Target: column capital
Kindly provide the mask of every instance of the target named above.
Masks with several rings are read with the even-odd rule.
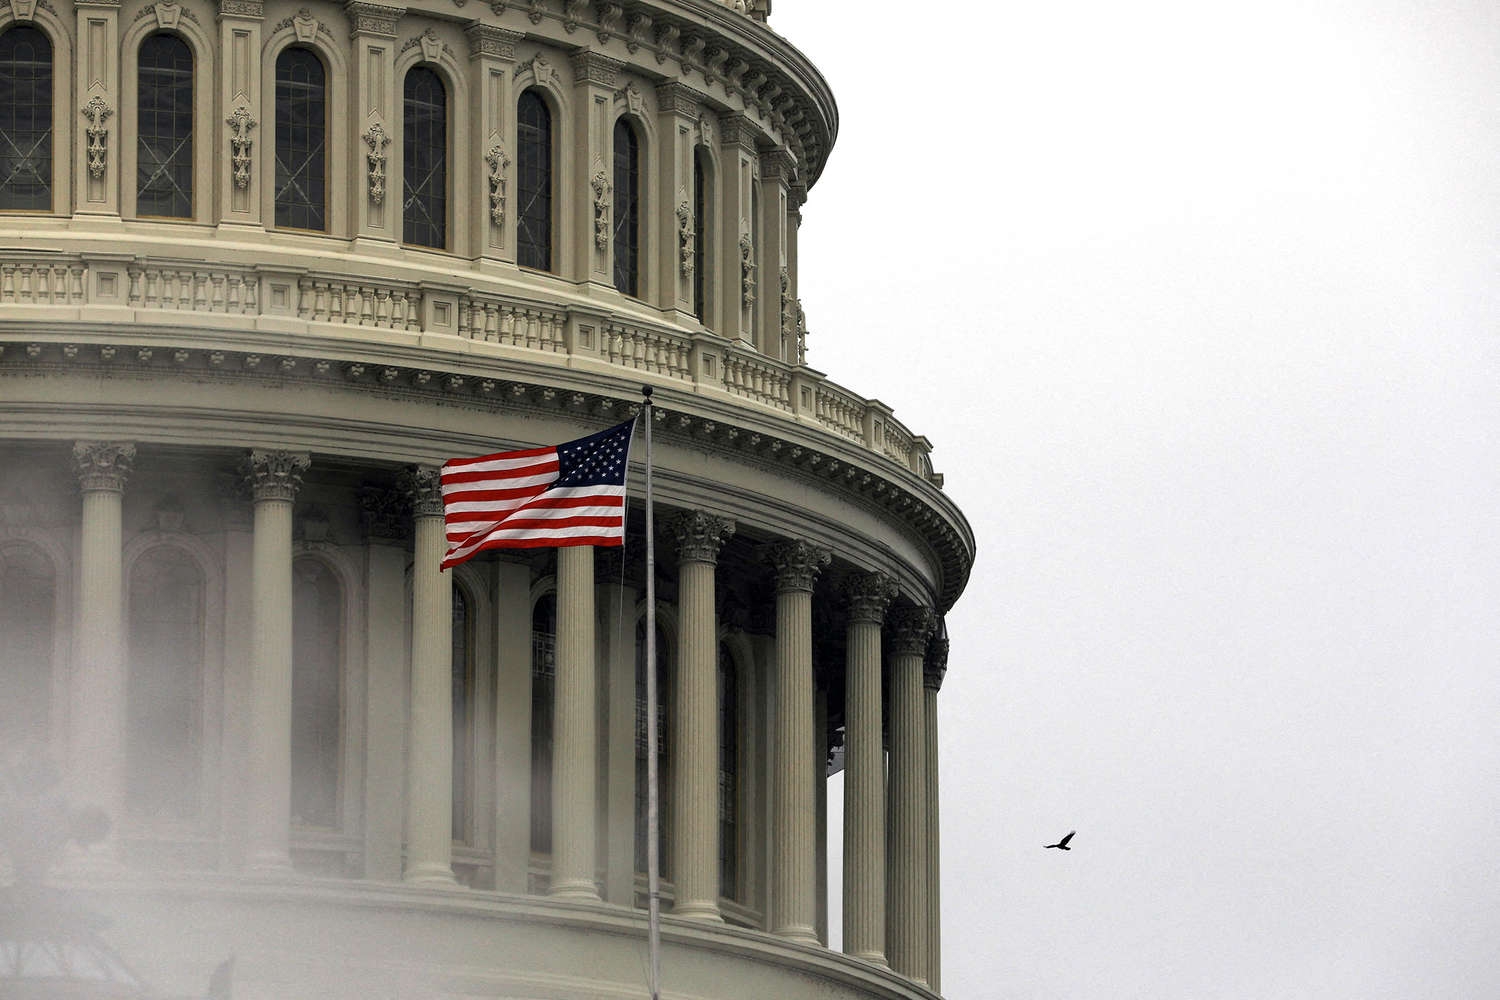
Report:
[[[729,147],[738,147],[752,154],[758,154],[758,140],[762,133],[761,129],[748,117],[742,114],[732,114],[722,117],[720,124],[720,131],[723,144]]]
[[[694,121],[698,120],[702,113],[702,107],[705,100],[704,95],[680,82],[673,81],[661,84],[656,88],[659,109],[663,112],[673,113]]]
[[[136,451],[134,443],[124,442],[80,441],[74,443],[73,454],[75,469],[83,492],[122,492],[126,481],[132,470]]]
[[[399,487],[411,505],[413,518],[432,517],[442,517],[444,513],[441,489],[441,471],[439,467],[414,465],[406,468],[401,475]]]
[[[300,485],[302,475],[310,465],[310,456],[304,452],[252,449],[247,457],[245,476],[250,488],[253,500],[257,502],[272,500],[292,501]]]
[[[367,34],[394,38],[396,33],[396,23],[405,13],[405,7],[395,7],[356,0],[352,0],[343,6],[350,20],[351,36]]]
[[[234,18],[256,20],[261,20],[264,16],[264,4],[259,0],[219,0],[218,11],[220,18]]]
[[[895,581],[886,574],[878,572],[853,574],[844,581],[842,589],[848,603],[851,622],[862,622],[880,625],[884,619],[890,604],[897,592]]]
[[[667,522],[667,529],[674,540],[677,548],[680,562],[703,562],[716,565],[719,551],[726,540],[735,533],[735,522],[700,511],[690,511],[675,515]]]
[[[928,642],[936,623],[936,616],[930,608],[918,606],[901,606],[891,612],[889,616],[893,650],[896,654],[922,656],[926,653]]]
[[[490,57],[514,63],[516,44],[525,39],[525,33],[473,21],[464,30],[468,40],[471,58]]]
[[[587,50],[574,54],[571,60],[574,72],[575,85],[593,84],[612,88],[616,86],[619,74],[624,65],[622,61],[609,57],[597,52]]]
[[[764,180],[781,182],[789,185],[794,176],[797,162],[794,156],[786,149],[782,147],[777,147],[763,154],[761,160],[761,175]]]
[[[939,691],[945,677],[949,650],[949,638],[939,634],[932,637],[928,644],[924,666],[924,689],[935,692]]]
[[[801,540],[788,540],[771,543],[761,550],[764,560],[772,566],[776,574],[776,588],[777,592],[792,591],[811,592],[818,574],[831,561],[831,552]]]

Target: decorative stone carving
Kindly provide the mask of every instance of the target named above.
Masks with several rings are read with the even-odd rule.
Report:
[[[666,526],[676,546],[680,562],[703,562],[715,564],[722,545],[736,530],[734,522],[702,511],[687,511],[672,516]]]
[[[615,88],[618,76],[624,64],[620,61],[595,52],[583,51],[575,55],[572,59],[575,83],[580,84],[591,83],[610,88]]]
[[[678,221],[680,272],[683,277],[690,277],[694,269],[695,245],[695,235],[693,225],[693,213],[688,201],[682,200],[675,213]]]
[[[134,443],[119,442],[79,441],[74,444],[72,453],[75,469],[81,489],[85,492],[105,491],[121,493],[133,467],[136,450]]]
[[[681,30],[674,25],[668,24],[658,29],[656,36],[656,43],[657,47],[656,60],[658,64],[663,63],[668,57],[677,53],[676,41]]]
[[[181,17],[182,11],[181,5],[170,0],[159,0],[153,7],[153,12],[157,20],[158,27],[165,30],[175,30]]]
[[[513,77],[518,77],[528,70],[532,72],[534,82],[538,84],[549,83],[549,82],[561,86],[561,78],[556,68],[543,56],[539,54],[529,61],[518,64],[513,72]]]
[[[700,140],[703,145],[707,147],[712,148],[714,140],[714,128],[712,120],[706,115],[700,115],[698,122],[698,128]]]
[[[940,628],[928,643],[924,668],[924,688],[934,692],[939,691],[945,677],[950,645],[949,641]]]
[[[509,61],[514,59],[516,44],[525,37],[524,33],[500,28],[475,22],[464,29],[469,42],[469,51],[471,56],[489,56]]]
[[[755,276],[756,266],[754,260],[754,245],[749,232],[742,232],[739,242],[742,276],[742,297],[743,305],[747,308],[753,305],[755,298]]]
[[[626,46],[629,53],[634,54],[642,45],[647,44],[653,20],[650,15],[640,12],[632,14],[629,20]]]
[[[251,19],[261,19],[264,15],[264,4],[259,0],[220,0],[219,7],[219,12],[221,16],[237,17]]]
[[[807,332],[805,313],[800,299],[795,299],[796,323],[796,344],[795,363],[800,365],[806,363],[807,340]]]
[[[545,13],[545,5],[543,0],[529,0],[528,9],[528,17],[533,24],[539,24],[543,18]]]
[[[230,128],[231,158],[234,185],[241,189],[248,188],[251,175],[253,142],[250,133],[258,125],[247,107],[242,105],[236,108],[226,121]]]
[[[33,22],[38,4],[37,0],[12,0],[11,4],[14,16],[17,22]]]
[[[303,6],[291,20],[291,25],[298,40],[304,43],[311,43],[321,26],[317,19],[312,15],[309,8]]]
[[[506,189],[505,171],[511,162],[500,143],[495,143],[484,157],[490,168],[488,176],[491,220],[495,226],[504,228]]]
[[[924,656],[936,622],[936,616],[930,607],[908,606],[899,606],[889,613],[888,628],[893,650],[897,655],[909,655]]]
[[[601,44],[606,44],[619,32],[623,16],[623,7],[616,3],[602,3],[599,7],[599,27],[596,33]]]
[[[404,13],[405,9],[364,2],[351,2],[344,5],[351,22],[351,31],[355,34],[374,34],[393,38],[396,33],[396,23]]]
[[[682,46],[680,61],[683,72],[688,73],[696,66],[700,64],[707,41],[703,36],[694,35],[685,39]]]
[[[588,5],[589,0],[564,0],[564,7],[563,28],[569,33],[575,32]]]
[[[800,591],[811,592],[818,575],[830,561],[831,555],[829,551],[800,540],[789,540],[769,544],[762,549],[762,556],[772,567],[776,575],[776,590],[781,591]]]
[[[591,182],[591,187],[594,193],[595,244],[598,251],[602,252],[607,249],[609,240],[610,215],[612,186],[603,170],[598,168]]]
[[[369,200],[376,205],[380,205],[384,200],[386,184],[386,155],[385,150],[390,141],[381,122],[377,121],[370,125],[362,137],[367,146],[368,186]]]
[[[400,477],[399,486],[410,504],[412,516],[416,518],[427,517],[442,517],[444,513],[441,490],[440,469],[435,466],[413,466],[406,467]]]
[[[786,266],[781,266],[779,274],[779,311],[782,345],[782,357],[786,358],[788,346],[794,343],[796,334],[795,322],[792,310],[792,302],[789,292],[790,279],[789,270]]]
[[[616,102],[622,104],[626,111],[639,117],[644,117],[645,111],[643,95],[632,81],[616,93]]]
[[[848,602],[849,616],[852,621],[872,623],[878,625],[882,623],[891,602],[897,594],[897,587],[894,580],[884,573],[873,572],[854,575],[844,581],[843,592]]]
[[[277,450],[266,450],[256,449],[249,452],[245,465],[245,478],[249,486],[252,497],[256,502],[272,500],[292,501],[301,482],[302,475],[310,465],[310,456],[306,453]]]
[[[705,69],[704,73],[705,83],[711,84],[722,77],[724,68],[730,54],[728,50],[718,47],[709,49],[705,61]]]
[[[95,95],[82,107],[81,112],[89,123],[86,127],[87,144],[86,149],[88,170],[91,177],[102,178],[105,174],[107,163],[107,143],[109,131],[105,124],[108,118],[112,116],[113,111],[100,95]]]
[[[411,502],[402,490],[368,485],[360,488],[357,494],[360,510],[360,522],[362,531],[366,539],[401,540],[409,536],[411,512]]]

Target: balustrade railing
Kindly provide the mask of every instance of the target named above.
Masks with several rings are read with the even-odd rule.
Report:
[[[669,378],[695,390],[720,391],[816,425],[935,482],[925,442],[896,421],[885,406],[858,396],[802,366],[782,362],[717,337],[606,316],[584,307],[551,308],[491,293],[388,280],[357,280],[338,275],[158,258],[0,251],[0,305],[81,307],[122,306],[144,311],[278,317],[302,322],[421,333],[445,333],[505,347],[589,357],[623,368]]]

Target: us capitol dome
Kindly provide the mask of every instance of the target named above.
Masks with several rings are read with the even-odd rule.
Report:
[[[974,537],[930,463],[930,443],[883,406],[809,368],[798,272],[798,223],[838,131],[834,99],[816,67],[767,25],[770,0],[416,0],[410,6],[297,0],[0,0],[0,764],[52,760],[68,801],[103,811],[109,831],[62,851],[47,880],[92,914],[87,936],[132,969],[91,994],[86,960],[55,941],[45,961],[1,944],[0,993],[19,996],[194,996],[231,955],[234,998],[643,998],[646,994],[646,719],[662,723],[663,995],[708,1000],[930,998],[940,991],[937,699],[948,655],[943,617],[967,584]],[[445,459],[561,443],[632,418],[645,386],[653,388],[656,628],[663,696],[648,710],[644,677],[646,567],[639,470],[633,473],[625,547],[491,551],[447,573],[437,469]],[[843,839],[842,950],[827,947],[829,839]],[[843,769],[843,830],[828,830],[828,776]]]

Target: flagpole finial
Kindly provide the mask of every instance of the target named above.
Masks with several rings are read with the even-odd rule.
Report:
[[[653,388],[649,385],[642,385],[641,391],[647,403],[651,403],[653,392]]]

